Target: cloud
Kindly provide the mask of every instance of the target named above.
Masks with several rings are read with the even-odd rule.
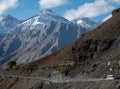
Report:
[[[69,2],[67,1],[69,0],[40,0],[39,2],[40,6],[42,9],[49,8],[53,8],[58,6],[63,5]]]
[[[112,17],[112,14],[109,15],[102,20],[102,22],[104,22],[108,20],[108,19]]]
[[[114,0],[111,2],[115,3],[113,2],[120,4],[120,0]]]
[[[16,0],[0,0],[0,15],[2,15],[7,11],[11,9],[16,8],[18,4],[18,1]]]
[[[72,9],[65,12],[64,17],[70,20],[72,20],[79,17],[87,17],[91,18],[99,16],[107,13],[113,10],[114,8],[115,10],[115,5],[116,5],[120,4],[120,0],[95,0],[94,2],[88,3],[83,4],[85,5],[80,6],[76,9]]]

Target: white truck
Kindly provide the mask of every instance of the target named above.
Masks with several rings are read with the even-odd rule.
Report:
[[[111,80],[120,79],[120,76],[116,75],[107,75],[106,79],[109,80]]]
[[[114,80],[115,78],[115,76],[113,75],[107,75],[106,79],[109,80]]]

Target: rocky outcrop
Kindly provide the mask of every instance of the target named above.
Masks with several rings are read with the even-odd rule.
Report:
[[[120,8],[117,9],[112,12],[112,14],[113,16],[119,13],[120,15]]]

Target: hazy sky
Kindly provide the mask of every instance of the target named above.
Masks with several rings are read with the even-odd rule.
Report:
[[[23,20],[31,17],[37,14],[43,9],[50,9],[57,13],[57,14],[62,16],[70,20],[80,17],[88,17],[94,20],[95,21],[101,21],[105,20],[110,17],[111,17],[111,11],[115,9],[116,8],[120,7],[120,0],[0,0],[0,15],[4,15],[9,14],[19,19]]]

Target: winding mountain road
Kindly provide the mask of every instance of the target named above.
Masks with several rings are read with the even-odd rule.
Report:
[[[13,78],[18,78],[27,79],[40,80],[46,81],[54,83],[68,83],[73,82],[71,83],[76,82],[88,81],[92,81],[90,82],[95,81],[104,81],[113,80],[115,79],[111,79],[99,78],[70,78],[62,79],[48,78],[36,77],[32,77],[18,76],[2,76],[0,77]]]

